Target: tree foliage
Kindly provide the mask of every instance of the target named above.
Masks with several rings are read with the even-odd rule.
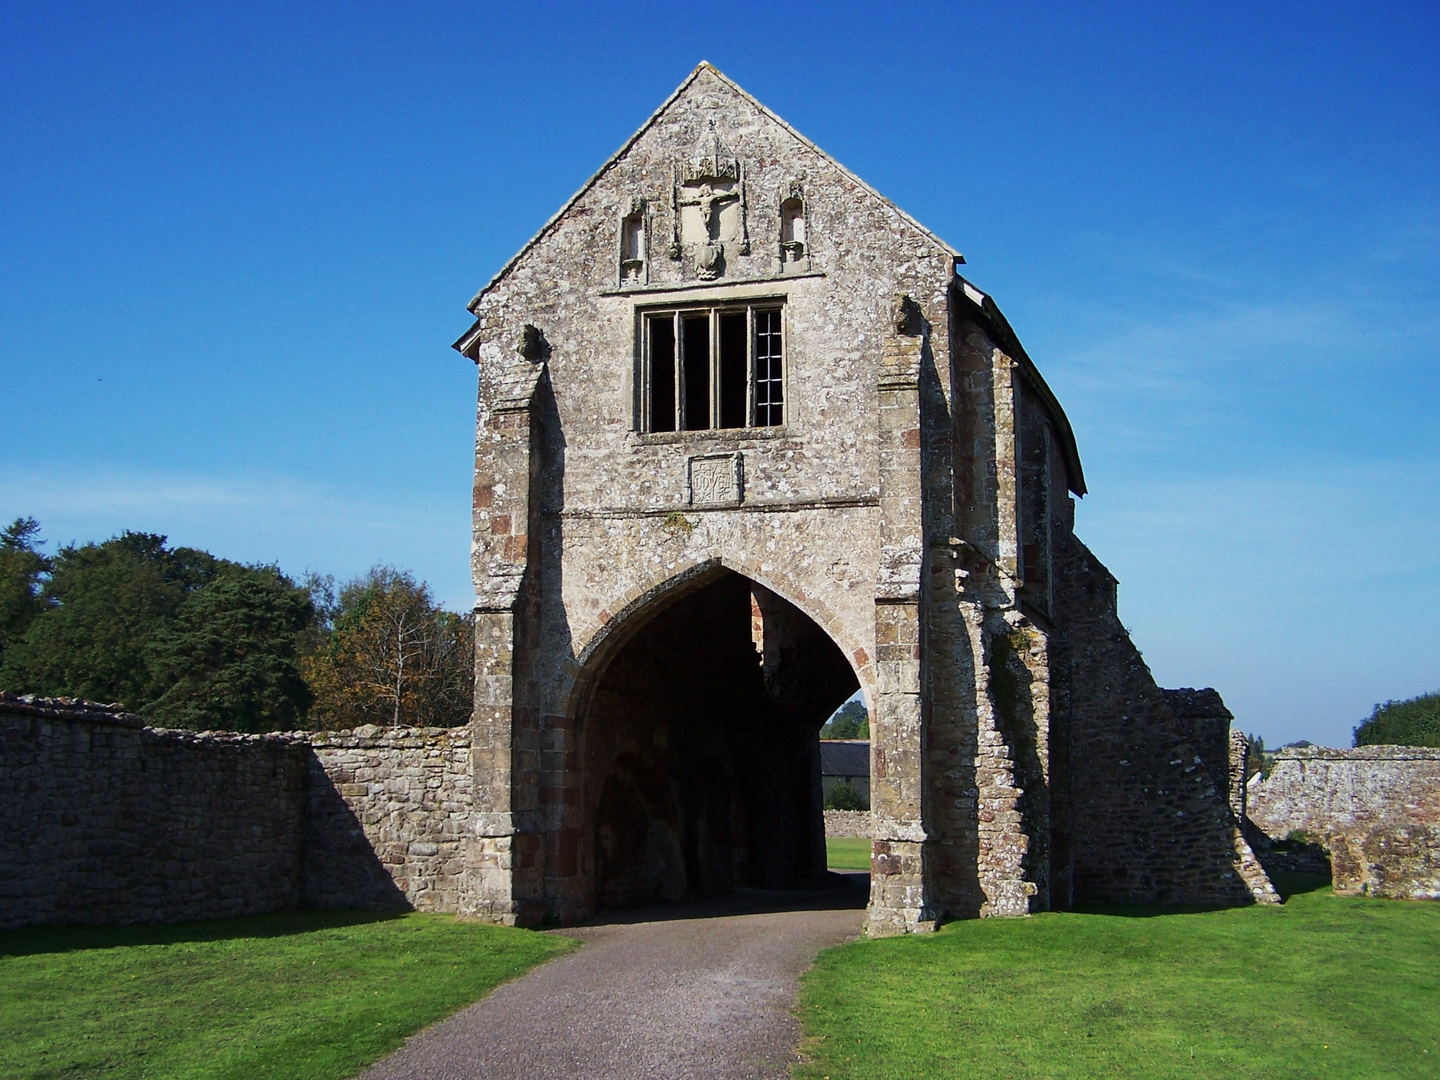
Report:
[[[870,807],[868,798],[857,788],[848,782],[842,782],[832,786],[824,795],[824,809],[852,811],[857,810],[868,811]]]
[[[50,567],[50,560],[39,551],[39,524],[34,518],[18,518],[0,533],[0,663],[9,644],[23,637],[29,626],[46,607],[42,595],[43,579]]]
[[[175,615],[187,597],[215,577],[220,562],[206,552],[187,548],[167,549],[164,536],[128,532],[99,544],[74,545],[61,549],[52,562],[40,595],[44,610],[32,620],[23,637],[6,649],[0,683],[9,689],[122,703],[135,711],[158,695],[146,658],[146,648],[159,629]]]
[[[256,732],[298,728],[314,698],[298,669],[299,634],[314,621],[314,611],[307,593],[273,567],[247,567],[228,564],[214,580],[187,598],[174,617],[161,628],[146,651],[154,686],[165,686],[164,692],[142,709],[147,719],[162,726]]]
[[[106,542],[64,547],[45,567],[49,574],[35,593],[38,612],[31,616],[22,635],[7,644],[0,667],[0,686],[14,690],[119,703],[156,723],[171,726],[259,731],[296,726],[311,698],[298,672],[298,634],[313,618],[307,594],[272,567],[247,567],[193,548],[169,548],[163,535],[127,532]]]
[[[119,703],[159,726],[258,732],[300,727],[349,728],[365,723],[455,726],[469,721],[473,692],[473,620],[438,607],[426,586],[393,567],[379,566],[337,590],[333,579],[310,574],[300,586],[273,566],[239,564],[190,547],[169,548],[164,536],[129,531],[102,543],[70,545],[49,559],[39,551],[39,525],[22,517],[0,532],[0,689]]]
[[[379,566],[343,586],[336,597],[329,579],[311,579],[311,589],[317,608],[329,618],[329,631],[318,646],[304,658],[303,671],[316,699],[310,715],[312,727],[347,728],[362,723],[423,726],[455,726],[467,723],[472,711],[474,650],[472,617],[443,610],[435,603],[426,585],[416,582],[412,575],[388,566]]]
[[[842,705],[822,728],[820,734],[821,739],[866,739],[870,738],[867,709],[860,700],[851,700]]]
[[[1247,757],[1246,782],[1258,772],[1268,777],[1273,757],[1266,749],[1262,735],[1251,734],[1247,736],[1248,750]]]
[[[1354,742],[1355,746],[1376,745],[1402,745],[1440,747],[1440,690],[1401,701],[1390,700],[1374,706],[1371,716],[1354,729]]]

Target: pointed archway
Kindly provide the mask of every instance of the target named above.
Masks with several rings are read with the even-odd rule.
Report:
[[[741,574],[725,569],[677,598],[671,593],[629,616],[628,631],[590,678],[579,716],[584,832],[582,864],[592,907],[626,907],[720,894],[743,884],[763,888],[802,888],[817,885],[826,871],[817,732],[825,720],[860,685],[848,659],[826,632],[795,605]]]

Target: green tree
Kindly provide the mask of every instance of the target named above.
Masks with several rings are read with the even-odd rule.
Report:
[[[46,608],[42,594],[43,578],[50,568],[50,560],[39,551],[39,524],[34,518],[17,518],[0,533],[0,663],[9,644],[22,638],[30,625]]]
[[[23,637],[6,646],[0,683],[8,689],[121,703],[136,711],[158,694],[146,659],[146,650],[159,629],[176,614],[187,597],[216,576],[220,562],[206,552],[187,548],[167,549],[164,536],[129,532],[100,544],[73,545],[59,550],[39,597],[44,610],[30,621]]]
[[[142,709],[147,720],[161,726],[255,732],[297,728],[314,698],[298,667],[298,647],[315,614],[307,589],[298,587],[273,566],[249,567],[226,563],[215,579],[186,598],[174,616],[159,629],[146,651],[153,686],[166,688]]]
[[[457,726],[467,722],[472,712],[474,648],[472,617],[443,610],[433,599],[426,584],[416,582],[410,573],[379,565],[365,575],[345,584],[331,603],[333,584],[326,579],[311,579],[312,594],[331,620],[331,631],[323,644],[305,657],[302,670],[316,697],[310,717],[317,728],[348,728],[362,723],[428,726]]]
[[[831,810],[870,810],[869,801],[860,791],[848,782],[844,782],[833,785],[824,795],[824,809]]]
[[[127,532],[104,543],[66,546],[48,564],[49,575],[38,592],[39,613],[31,618],[23,636],[6,646],[0,668],[0,686],[9,689],[119,703],[162,726],[258,731],[291,728],[301,721],[312,698],[298,668],[298,652],[313,614],[308,594],[272,567],[247,567],[190,547],[168,548],[165,536]]]
[[[1257,773],[1261,773],[1268,777],[1269,773],[1269,760],[1262,735],[1250,734],[1247,738],[1248,748],[1246,781]]]
[[[1354,745],[1402,745],[1440,747],[1440,690],[1401,701],[1390,700],[1374,706],[1371,716],[1354,729]]]
[[[851,700],[843,704],[822,728],[820,734],[821,739],[869,739],[868,711],[860,700]]]

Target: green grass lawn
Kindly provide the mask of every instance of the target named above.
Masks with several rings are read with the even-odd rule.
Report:
[[[1319,1077],[1440,1078],[1440,904],[1335,897],[1326,889],[1293,895],[1286,905],[1190,914],[1126,912],[1044,914],[1025,919],[954,922],[933,935],[856,942],[825,951],[804,979],[800,1003],[807,1060],[794,1075],[804,1079],[957,1077],[1034,1078],[1187,1078],[1303,1080]]]
[[[572,946],[565,938],[457,921],[451,916],[416,914],[386,918],[355,913],[300,912],[170,927],[37,929],[0,932],[0,1075],[11,1080],[50,1078],[282,1078],[286,1080],[342,1080],[397,1046],[412,1032],[473,1002],[499,983]]]
[[[871,842],[870,838],[827,838],[827,867],[834,869],[857,870],[870,871]]]

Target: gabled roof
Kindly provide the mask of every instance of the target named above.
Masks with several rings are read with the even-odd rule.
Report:
[[[832,157],[711,64],[703,59],[642,125],[511,258],[470,301],[468,308],[473,314],[483,298],[503,280],[527,253],[537,246],[608,171],[615,167],[638,141],[703,73],[709,73],[768,119],[827,162],[958,263],[964,263],[964,255]],[[1082,497],[1087,491],[1073,432],[1064,411],[994,301],[957,274],[951,280],[955,294],[973,306],[994,331],[1000,343],[1020,365],[1023,373],[1055,422],[1067,468],[1069,490]],[[481,326],[478,321],[452,345],[462,353],[471,347]]]
[[[868,776],[870,768],[869,763],[869,740],[822,740],[820,742],[822,776]]]
[[[658,121],[701,74],[709,73],[808,148],[823,157],[853,182],[903,218],[910,226],[929,239],[944,253],[961,262],[965,261],[958,251],[830,156],[707,61],[702,61],[645,122],[582,186],[494,276],[474,297],[467,307],[473,313],[484,296],[503,280],[521,259],[544,238],[581,198],[611,169],[621,160],[635,143]],[[473,335],[468,331],[456,344],[457,349]]]

